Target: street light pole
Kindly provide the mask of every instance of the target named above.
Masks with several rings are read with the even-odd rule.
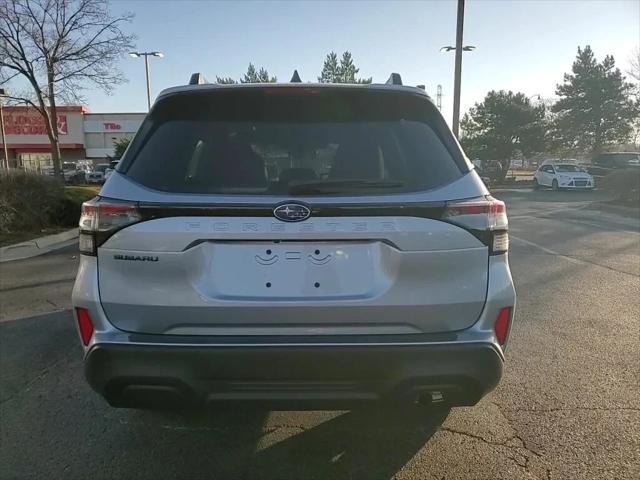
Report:
[[[460,103],[461,83],[461,75],[462,61],[464,14],[465,0],[458,0],[457,15],[456,40],[455,55],[454,89],[453,117],[452,124],[452,129],[455,136],[459,138]]]
[[[150,56],[162,58],[164,55],[160,52],[156,51],[148,52],[138,52],[134,51],[129,53],[130,56],[134,58],[144,57],[145,63],[146,88],[147,92],[148,110],[150,110],[151,102],[150,84],[149,63],[148,57]]]
[[[151,101],[150,98],[151,97],[150,92],[150,85],[149,66],[148,55],[144,55],[145,62],[145,66],[146,84],[147,94],[148,106],[148,110],[150,110]]]
[[[454,50],[455,52],[454,90],[453,116],[452,125],[452,129],[455,136],[459,136],[460,99],[461,85],[462,52],[474,51],[475,46],[469,45],[463,46],[464,9],[465,5],[465,0],[458,0],[457,15],[456,40],[456,46],[444,46],[439,50],[448,52]]]

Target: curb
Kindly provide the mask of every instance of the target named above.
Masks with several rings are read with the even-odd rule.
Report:
[[[0,263],[30,258],[47,253],[74,243],[78,236],[78,228],[75,228],[56,234],[46,236],[0,248]]]

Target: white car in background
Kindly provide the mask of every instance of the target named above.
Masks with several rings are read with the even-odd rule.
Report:
[[[94,167],[93,171],[86,174],[87,183],[93,183],[100,184],[104,183],[105,179],[105,171],[109,168],[110,164],[99,164]]]
[[[593,189],[595,185],[594,177],[578,165],[572,163],[556,162],[547,162],[542,164],[535,173],[533,178],[534,188],[547,187],[554,190],[565,189],[578,190]]]

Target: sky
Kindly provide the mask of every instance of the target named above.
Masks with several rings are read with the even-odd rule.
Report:
[[[150,58],[152,97],[168,87],[187,83],[191,72],[201,72],[211,81],[217,76],[241,77],[250,62],[267,70],[281,81],[289,81],[294,69],[298,70],[303,81],[316,81],[327,53],[350,50],[362,77],[373,77],[374,82],[385,82],[391,72],[399,72],[405,85],[425,84],[429,94],[435,99],[437,84],[442,85],[443,115],[450,122],[452,107],[454,53],[439,52],[440,47],[455,44],[456,0],[389,1],[259,1],[113,0],[112,13],[132,12],[136,16],[127,29],[137,35],[136,49],[164,52],[164,59]],[[477,46],[475,51],[464,54],[461,103],[463,113],[489,91],[501,89],[520,91],[532,96],[553,97],[556,85],[570,69],[579,46],[591,45],[598,59],[612,53],[621,69],[626,69],[632,50],[640,44],[640,0],[466,0],[464,44]],[[143,60],[124,56],[119,65],[129,82],[119,86],[111,97],[93,89],[85,92],[88,107],[95,112],[147,111]]]

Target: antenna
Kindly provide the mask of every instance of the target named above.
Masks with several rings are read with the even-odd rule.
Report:
[[[290,81],[292,83],[302,83],[301,79],[297,71],[298,70],[294,70],[292,77]]]
[[[441,110],[442,108],[442,85],[438,84],[437,87],[436,104],[438,109]]]

